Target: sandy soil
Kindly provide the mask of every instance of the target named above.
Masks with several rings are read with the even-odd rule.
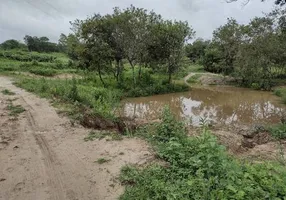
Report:
[[[13,96],[6,96],[0,93],[0,200],[83,200],[87,199],[110,200],[117,199],[124,190],[117,179],[121,168],[127,164],[143,164],[153,158],[151,153],[146,143],[139,139],[125,139],[122,141],[116,141],[98,140],[91,142],[84,142],[84,137],[91,131],[78,125],[72,126],[67,118],[58,116],[54,108],[50,106],[49,102],[14,86],[10,78],[0,77],[0,91],[3,89],[9,89],[17,94]],[[13,103],[16,105],[21,105],[27,110],[19,116],[17,120],[11,118],[6,108],[8,98],[19,98]],[[100,158],[110,159],[110,161],[101,165],[95,162]]]

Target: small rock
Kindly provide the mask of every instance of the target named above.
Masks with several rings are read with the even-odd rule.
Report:
[[[0,181],[1,182],[6,181],[6,179],[5,178],[1,178]]]

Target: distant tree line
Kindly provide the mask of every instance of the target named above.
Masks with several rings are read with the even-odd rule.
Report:
[[[191,44],[186,46],[186,55],[192,60],[200,63],[204,65],[205,70],[216,73],[221,73],[237,77],[241,85],[257,88],[269,89],[276,84],[278,80],[286,79],[286,21],[285,10],[280,9],[262,17],[257,17],[251,20],[250,24],[240,24],[234,19],[228,19],[227,23],[217,29],[213,33],[213,37],[211,41],[197,40]]]
[[[64,52],[64,51],[63,47],[59,44],[55,43],[49,41],[49,38],[44,36],[42,37],[32,36],[26,35],[24,38],[24,43],[21,42],[13,39],[9,40],[6,41],[1,44],[0,43],[0,48],[5,50],[9,50],[16,49],[32,51],[49,53],[50,52]]]

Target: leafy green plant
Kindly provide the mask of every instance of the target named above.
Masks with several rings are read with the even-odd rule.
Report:
[[[1,91],[2,94],[7,95],[15,95],[15,93],[7,89],[5,89]]]
[[[12,101],[7,107],[8,110],[10,111],[9,116],[18,117],[18,115],[26,111],[21,105],[16,105],[16,106],[12,104]]]
[[[286,176],[286,169],[282,166],[276,163],[252,164],[245,162],[241,162],[229,156],[223,146],[219,145],[216,139],[205,126],[202,131],[202,134],[197,137],[188,137],[186,131],[182,126],[182,124],[173,117],[168,109],[166,108],[162,117],[162,122],[153,129],[145,130],[150,133],[147,136],[154,146],[157,153],[157,157],[162,160],[165,164],[153,164],[144,168],[137,168],[133,166],[127,166],[121,169],[120,181],[127,186],[125,193],[119,198],[123,200],[140,199],[152,199],[156,200],[167,199],[239,199],[283,199],[286,195],[286,179],[282,178]]]
[[[282,124],[282,123],[278,125],[276,125],[270,128],[270,131],[272,135],[275,139],[280,140],[286,139],[286,124]]]

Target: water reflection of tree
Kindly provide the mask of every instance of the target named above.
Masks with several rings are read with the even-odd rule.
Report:
[[[240,89],[233,89],[238,91],[216,89],[212,90],[200,89],[195,89],[189,93],[177,94],[162,95],[151,97],[133,99],[126,103],[123,111],[125,116],[134,117],[134,116],[146,119],[156,119],[160,114],[162,109],[165,105],[169,105],[171,109],[177,116],[192,117],[197,122],[200,117],[205,117],[221,124],[229,124],[239,122],[239,123],[268,122],[274,122],[278,121],[281,114],[286,108],[281,105],[275,104],[274,97],[269,93]]]

